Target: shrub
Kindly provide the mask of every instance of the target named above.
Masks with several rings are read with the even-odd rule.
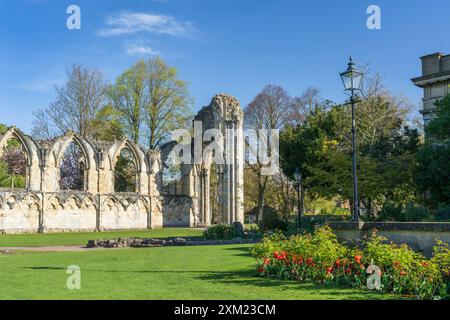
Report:
[[[435,213],[436,220],[439,221],[450,220],[450,205],[441,205],[443,204],[439,205]]]
[[[419,207],[413,204],[414,203],[410,203],[405,206],[406,207],[389,204],[385,205],[379,216],[377,220],[382,221],[387,221],[410,222],[418,222],[428,220],[432,220],[432,217],[428,214],[426,209],[423,207]]]
[[[232,239],[236,237],[236,231],[232,226],[226,225],[216,225],[206,229],[203,233],[203,237],[208,240],[227,240]]]
[[[273,230],[286,230],[288,224],[280,218],[280,217],[277,211],[273,208],[266,206],[265,206],[263,211],[263,215],[262,220],[260,224],[260,228],[263,229],[268,230],[266,229]]]
[[[369,265],[377,265],[381,271],[381,285],[380,290],[386,292],[411,295],[421,299],[445,298],[449,272],[450,249],[442,243],[436,247],[433,259],[428,260],[405,245],[400,246],[385,243],[385,239],[376,235],[364,242],[362,248],[351,248],[339,243],[329,227],[319,227],[311,234],[294,235],[288,238],[279,232],[265,238],[252,249],[252,253],[257,260],[259,273],[264,276],[308,282],[354,287],[364,287],[368,284],[366,270]]]

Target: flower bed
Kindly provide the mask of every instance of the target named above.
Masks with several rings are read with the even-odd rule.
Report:
[[[385,239],[375,234],[359,248],[351,248],[339,243],[329,227],[317,228],[313,234],[298,235],[287,238],[280,233],[274,234],[265,238],[253,248],[252,252],[258,263],[257,269],[260,275],[302,282],[320,283],[331,286],[365,287],[376,288],[380,291],[407,295],[422,299],[438,299],[447,297],[450,271],[450,250],[448,244],[440,242],[435,246],[433,258],[429,259],[415,252],[406,245],[399,246],[385,243]]]

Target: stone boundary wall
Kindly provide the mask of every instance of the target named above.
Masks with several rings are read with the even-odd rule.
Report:
[[[431,256],[433,247],[438,239],[445,242],[450,243],[450,223],[413,222],[328,222],[327,224],[331,227],[337,236],[339,241],[359,242],[364,239],[370,237],[375,230],[382,236],[386,238],[390,241],[397,244],[407,244],[414,250],[422,253],[427,256]]]

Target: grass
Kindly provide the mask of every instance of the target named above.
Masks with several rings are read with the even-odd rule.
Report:
[[[165,228],[163,229],[146,230],[99,232],[83,232],[63,233],[33,234],[4,235],[0,235],[0,247],[25,247],[48,246],[65,246],[86,245],[89,239],[90,240],[106,238],[131,237],[154,237],[158,238],[171,237],[188,237],[201,236],[203,231],[196,229],[174,228]]]
[[[237,299],[386,299],[398,297],[362,290],[333,288],[262,278],[256,276],[254,259],[250,255],[250,245],[230,245],[228,246],[171,247],[137,249],[124,249],[83,252],[19,252],[13,255],[0,255],[0,299],[173,299],[177,300],[208,299],[230,300]],[[81,269],[81,290],[70,290],[66,288],[67,277],[66,270],[69,265],[78,265]]]

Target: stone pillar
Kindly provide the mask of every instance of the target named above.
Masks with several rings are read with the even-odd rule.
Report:
[[[206,226],[210,226],[211,224],[211,219],[210,198],[210,178],[209,169],[204,169],[204,184],[205,188],[204,199],[205,204],[204,209],[205,210],[204,215],[204,221],[203,221]]]
[[[235,146],[235,179],[234,183],[235,189],[234,195],[235,217],[234,222],[239,222],[244,223],[244,160],[244,144],[243,125],[242,120],[235,123],[235,135],[236,139]]]

